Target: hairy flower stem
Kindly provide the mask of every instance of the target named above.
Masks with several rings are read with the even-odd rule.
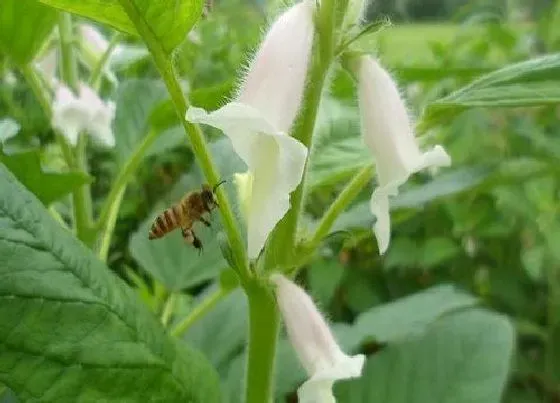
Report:
[[[190,145],[203,173],[210,184],[215,185],[222,179],[219,174],[212,160],[207,143],[199,126],[190,123],[185,120],[185,114],[189,104],[180,85],[172,64],[172,56],[166,53],[163,47],[144,18],[131,0],[119,0],[120,4],[144,40],[165,83],[178,116],[190,141]],[[235,261],[235,268],[243,283],[249,280],[252,276],[249,267],[245,247],[240,231],[236,224],[231,206],[223,187],[219,187],[216,191],[224,229],[227,235]]]
[[[71,15],[67,13],[61,13],[59,21],[60,48],[61,66],[61,77],[65,84],[75,92],[79,90],[79,81],[77,63],[74,51],[74,35]],[[91,247],[94,240],[93,231],[91,230],[92,214],[91,192],[89,184],[84,184],[73,192],[73,205],[74,225],[78,238],[87,245]],[[87,139],[83,133],[79,137],[78,144],[74,152],[70,168],[75,171],[88,172],[86,147],[87,143]]]
[[[272,289],[265,282],[255,279],[244,286],[248,296],[249,310],[249,338],[247,364],[247,373],[245,395],[245,403],[267,403],[273,401],[273,386],[276,346],[279,332],[280,316]]]

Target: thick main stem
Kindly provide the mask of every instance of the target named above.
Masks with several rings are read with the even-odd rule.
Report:
[[[246,285],[249,307],[249,338],[247,364],[245,403],[271,403],[273,399],[273,394],[275,354],[279,330],[280,317],[272,290],[265,284],[256,280]]]

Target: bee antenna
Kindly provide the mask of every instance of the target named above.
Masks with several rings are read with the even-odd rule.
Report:
[[[218,187],[223,184],[227,182],[226,180],[223,180],[221,181],[217,184],[214,186],[212,191],[215,192]]]

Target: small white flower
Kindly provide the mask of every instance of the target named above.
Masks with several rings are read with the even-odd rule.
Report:
[[[271,280],[276,286],[277,301],[287,330],[288,336],[296,352],[301,363],[310,377],[298,390],[299,403],[325,403],[336,402],[332,392],[332,388],[335,381],[339,380],[360,377],[365,359],[364,355],[360,354],[352,356],[346,355],[339,347],[325,320],[307,293],[283,275],[276,274],[271,276]]]
[[[386,70],[381,67],[372,57],[362,56],[358,64],[358,81],[359,103],[361,114],[363,136],[368,147],[374,155],[375,159],[379,187],[374,191],[371,200],[371,211],[376,217],[374,229],[381,255],[387,250],[390,239],[389,196],[394,196],[398,194],[398,188],[413,174],[425,168],[432,166],[436,167],[451,165],[451,160],[449,156],[441,146],[435,146],[431,151],[421,152],[414,135],[412,125],[404,102],[400,95],[396,84]]]
[[[234,149],[247,165],[253,178],[248,221],[248,254],[250,258],[257,258],[270,232],[290,208],[289,195],[301,181],[307,155],[307,148],[288,134],[300,108],[313,40],[314,28],[313,20],[314,0],[304,0],[284,12],[272,25],[249,68],[236,100],[209,114],[201,108],[190,108],[186,114],[186,119],[192,122],[207,124],[220,129],[231,139]]]
[[[107,146],[112,147],[115,145],[115,139],[111,127],[115,112],[115,105],[111,102],[103,102],[95,92],[87,86],[82,84],[77,97],[70,89],[63,85],[58,85],[53,104],[52,126],[63,134],[71,144],[75,146],[80,132],[86,131],[97,140]]]

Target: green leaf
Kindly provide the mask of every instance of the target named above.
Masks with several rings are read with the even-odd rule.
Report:
[[[10,57],[17,64],[24,65],[30,62],[48,38],[57,20],[57,12],[39,3],[35,0],[2,0],[0,3],[0,53],[4,53]]]
[[[412,334],[424,332],[428,326],[444,314],[457,310],[473,306],[477,303],[477,299],[449,285],[440,285],[423,291],[382,306],[374,308],[359,315],[353,327],[353,337],[363,341],[371,338],[378,342],[387,342],[405,338]]]
[[[195,224],[194,229],[197,235],[201,240],[204,248],[202,252],[197,251],[194,247],[183,240],[180,230],[176,229],[160,239],[149,240],[148,235],[150,228],[155,217],[173,204],[179,202],[181,197],[187,192],[200,188],[202,181],[198,175],[186,175],[170,194],[161,202],[157,204],[152,213],[140,226],[138,230],[131,238],[129,246],[131,255],[142,267],[170,290],[179,290],[197,285],[205,281],[217,278],[222,270],[228,266],[220,251],[218,236],[220,229],[218,213],[214,212],[211,217],[212,228],[207,228],[201,223]]]
[[[364,167],[372,161],[371,155],[365,146],[360,134],[359,117],[357,109],[343,104],[333,99],[325,99],[321,104],[321,108],[317,122],[317,127],[310,162],[310,183],[312,187],[334,184],[351,176],[355,171]]]
[[[460,253],[461,249],[452,239],[445,237],[438,237],[434,238],[430,238],[425,241],[421,248],[421,256],[419,261],[419,265],[424,268],[432,268],[442,264],[445,262],[454,258]]]
[[[330,303],[340,282],[343,277],[345,269],[339,261],[333,258],[327,259],[319,259],[313,262],[308,269],[307,273],[311,294],[316,302],[323,307],[327,307]]]
[[[404,341],[391,345],[385,350],[369,359],[366,364],[361,378],[337,385],[337,401],[348,403],[376,402],[393,403],[423,403],[427,402],[448,403],[493,403],[501,401],[502,392],[505,386],[514,345],[514,329],[508,320],[501,315],[481,310],[470,310],[445,317],[433,324],[423,337]]]
[[[199,0],[162,0],[158,1],[144,0],[82,0],[78,1],[72,0],[38,0],[43,3],[111,26],[124,32],[137,35],[139,33],[144,37],[149,34],[157,41],[165,53],[169,55],[183,41],[202,13],[203,2]]]
[[[184,338],[189,344],[203,352],[208,358],[212,364],[222,372],[227,366],[230,360],[238,354],[246,344],[247,339],[248,319],[248,310],[246,298],[243,290],[237,289],[220,301],[216,305],[212,310],[195,322],[187,331]],[[199,299],[202,300],[207,296],[204,292]]]
[[[169,338],[159,323],[140,301],[133,291],[117,278],[84,246],[52,219],[36,199],[18,183],[6,169],[0,167],[0,275],[0,318],[0,380],[13,390],[25,401],[60,402],[70,398],[74,401],[109,401],[146,402],[146,396],[157,401],[221,402],[218,375],[200,353]]]
[[[434,125],[448,120],[466,108],[477,107],[527,107],[554,104],[560,103],[560,53],[540,57],[523,62],[511,64],[503,68],[483,76],[446,97],[430,104],[422,120],[421,129],[424,130]]]
[[[120,84],[117,96],[117,106],[114,124],[114,131],[116,135],[116,144],[115,149],[118,164],[123,167],[137,147],[148,134],[151,126],[150,116],[167,97],[167,92],[164,85],[159,80],[139,79],[132,79]],[[152,128],[161,132],[143,157],[147,157],[163,152],[180,144],[186,144],[184,132],[182,128],[178,130],[172,129],[167,130],[157,127]]]
[[[0,163],[9,169],[16,178],[32,192],[43,204],[48,205],[68,194],[80,186],[91,181],[91,178],[86,174],[77,172],[69,173],[64,173],[44,172],[41,167],[40,156],[39,150],[34,150],[11,154],[5,154],[0,147]]]

